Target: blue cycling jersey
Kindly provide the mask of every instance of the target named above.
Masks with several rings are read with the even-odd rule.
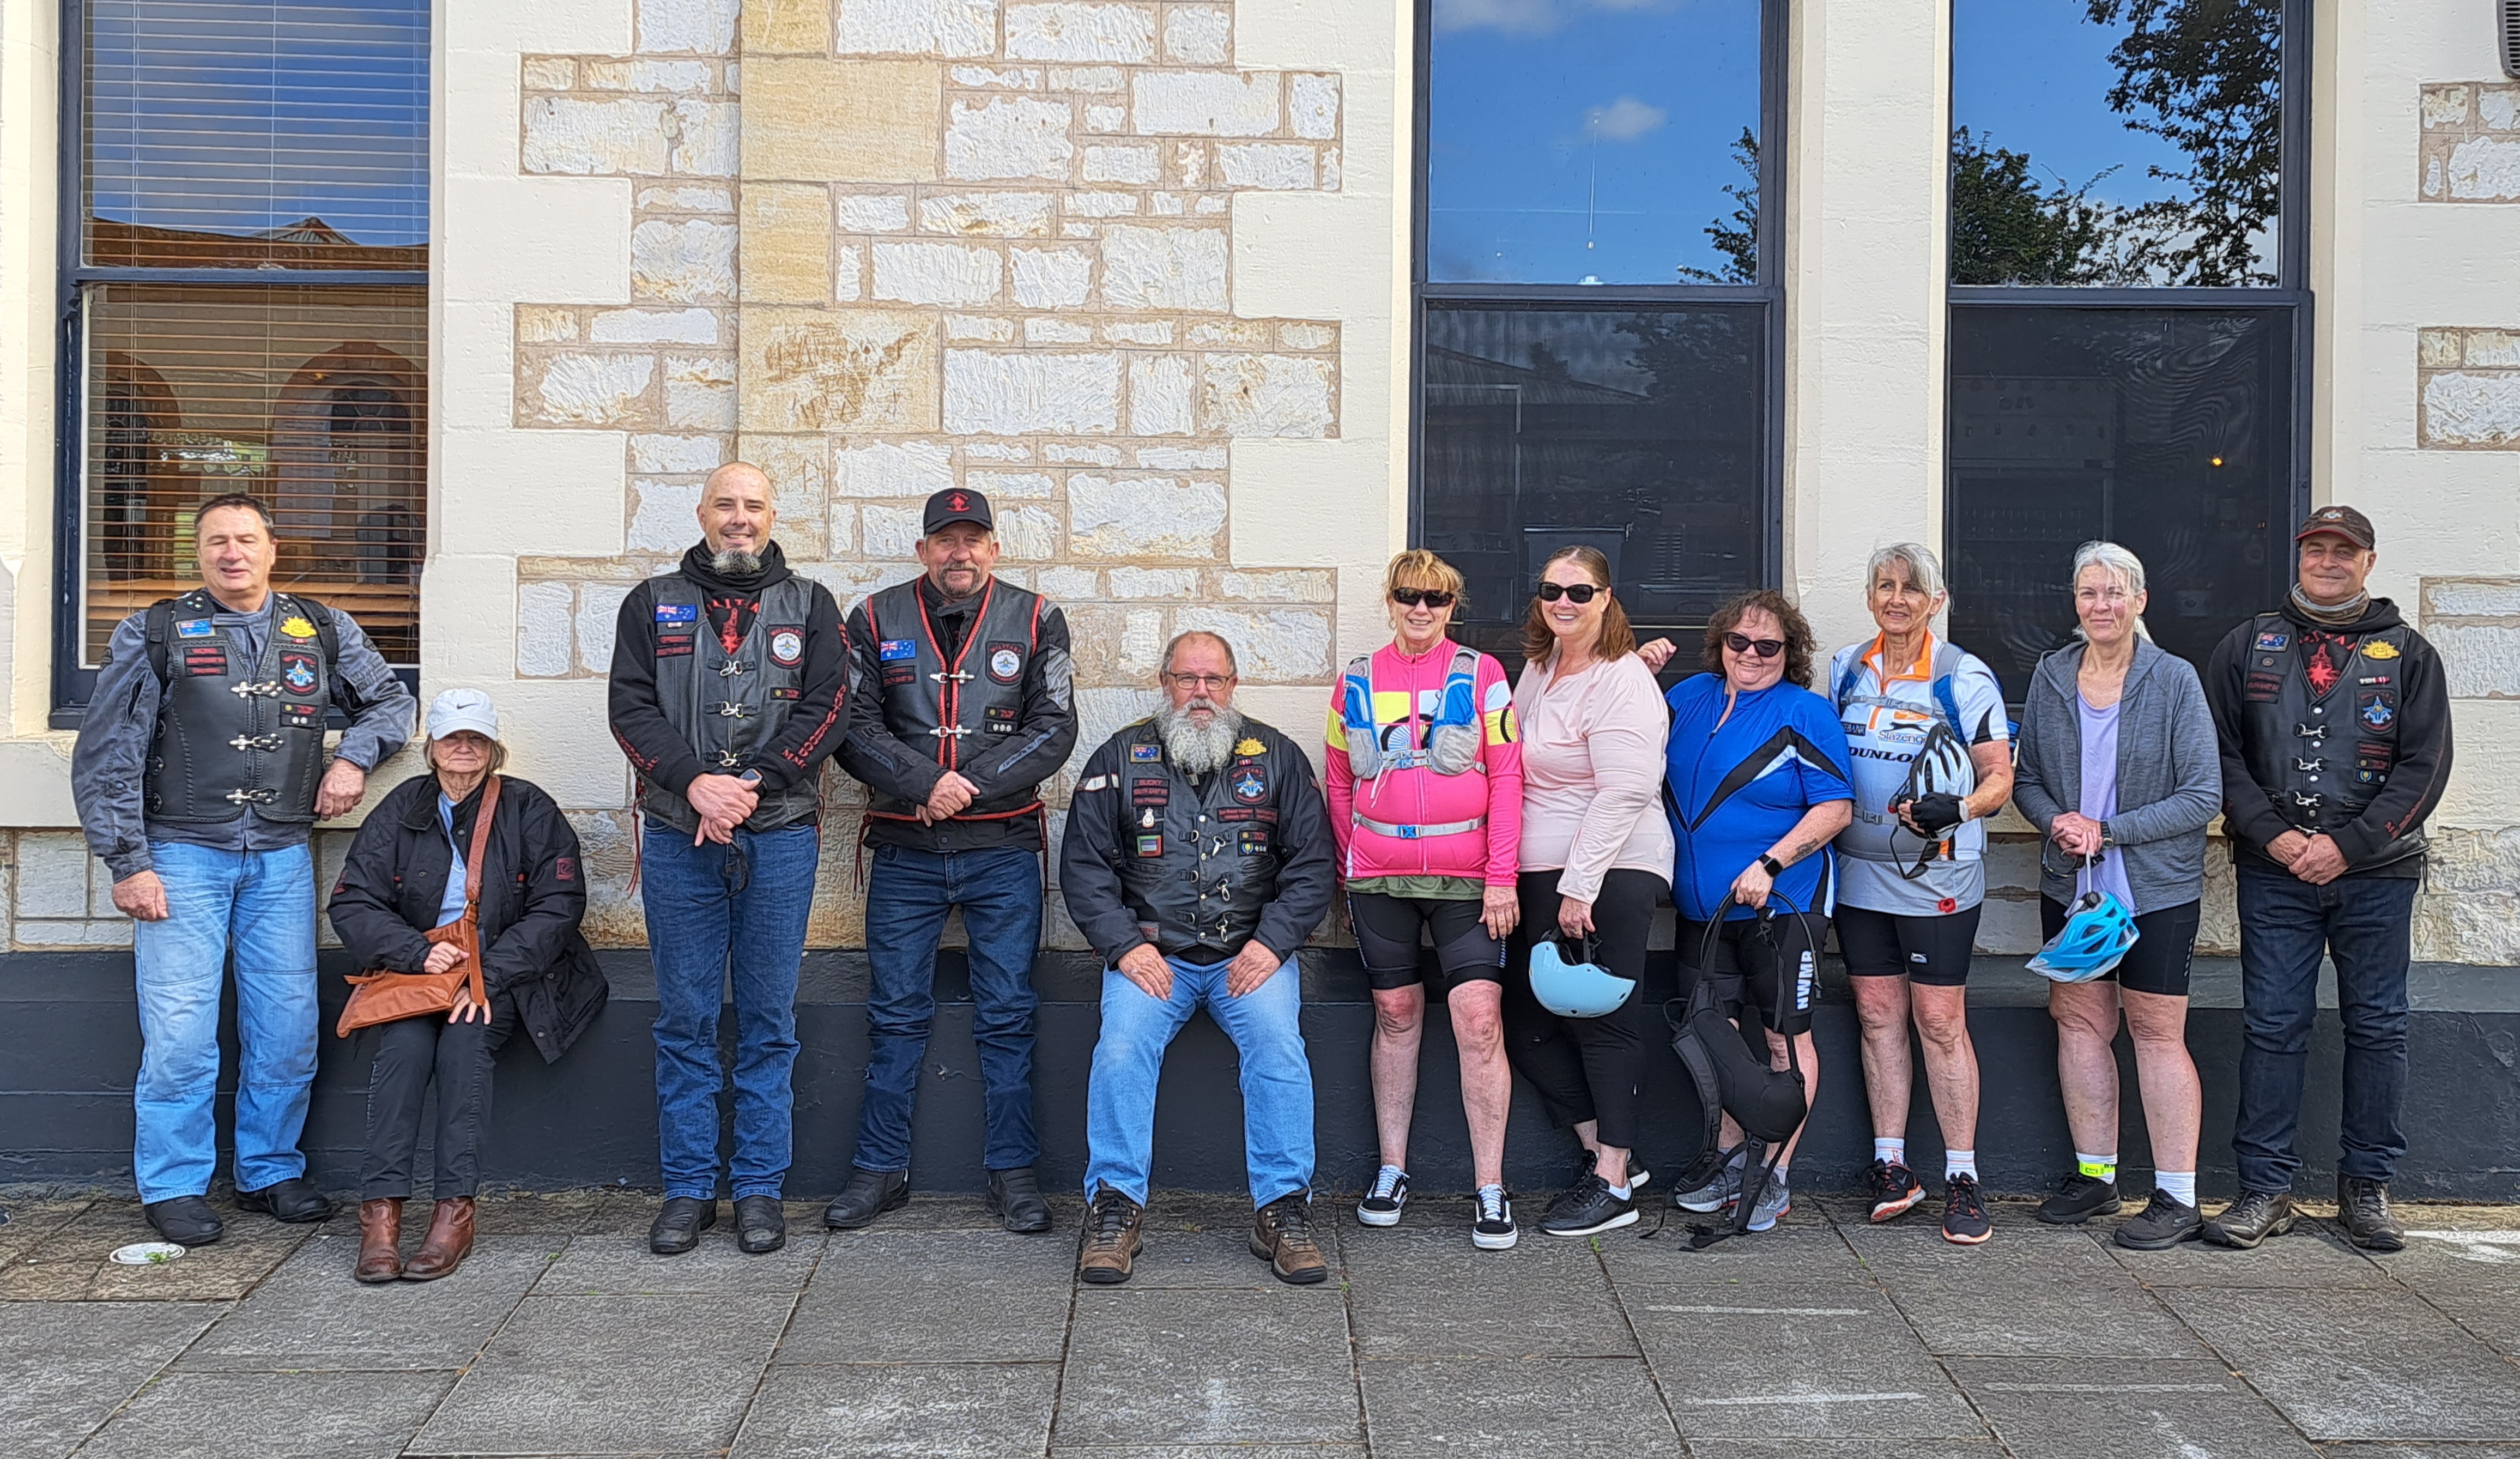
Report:
[[[1754,910],[1729,901],[1732,881],[1786,835],[1817,803],[1852,799],[1847,738],[1832,704],[1818,693],[1784,682],[1734,698],[1727,718],[1728,692],[1723,676],[1707,673],[1685,680],[1665,696],[1674,716],[1668,740],[1665,798],[1678,847],[1673,882],[1675,903],[1683,918],[1704,923],[1722,909],[1729,920],[1752,916]],[[1827,913],[1830,852],[1824,848],[1786,868],[1775,887],[1786,909]]]

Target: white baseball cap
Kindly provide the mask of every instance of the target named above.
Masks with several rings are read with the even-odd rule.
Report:
[[[466,688],[452,688],[440,692],[433,700],[427,715],[427,732],[429,739],[444,739],[459,731],[475,732],[494,742],[499,739],[497,712],[488,696],[481,691]]]

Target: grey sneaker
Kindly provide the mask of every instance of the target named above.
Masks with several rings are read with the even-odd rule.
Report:
[[[1674,1207],[1693,1212],[1708,1213],[1722,1210],[1735,1204],[1741,1187],[1741,1174],[1745,1156],[1743,1148],[1736,1145],[1725,1153],[1725,1159],[1716,1175],[1704,1184],[1692,1190],[1676,1191],[1672,1198]]]
[[[1791,1208],[1786,1169],[1779,1167],[1772,1173],[1745,1229],[1754,1233],[1771,1231],[1782,1216],[1788,1213]],[[1737,1204],[1739,1175],[1735,1175],[1735,1199]]]

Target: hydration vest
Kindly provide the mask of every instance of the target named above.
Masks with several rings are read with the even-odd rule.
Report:
[[[812,582],[790,575],[763,589],[745,637],[728,654],[709,621],[703,594],[687,576],[675,571],[650,580],[657,626],[654,670],[659,707],[668,723],[691,745],[708,774],[737,774],[750,763],[751,756],[777,738],[800,698]],[[819,776],[807,776],[780,790],[762,783],[754,812],[743,821],[744,829],[760,833],[813,819],[820,810]],[[648,815],[686,834],[698,831],[698,815],[684,798],[643,781],[641,804]]]
[[[948,663],[917,578],[874,594],[863,606],[879,662],[879,711],[886,729],[906,746],[931,747],[938,765],[957,769],[1021,728],[1024,675],[1038,648],[1042,597],[993,577],[985,588],[952,661]],[[1035,813],[1041,804],[1034,787],[1019,787],[989,800],[973,802],[954,819],[995,819]],[[871,805],[872,816],[891,820],[914,819],[918,803],[877,791]]]
[[[234,821],[248,807],[276,822],[311,823],[327,756],[324,736],[339,647],[330,612],[316,601],[274,592],[270,596],[270,624],[258,657],[248,662],[231,632],[213,620],[222,610],[205,587],[152,606],[145,618],[148,652],[161,686],[159,712],[145,768],[143,806],[146,820],[175,825]]]
[[[2310,681],[2301,626],[2281,614],[2265,614],[2251,621],[2240,717],[2243,753],[2252,781],[2286,823],[2306,833],[2333,835],[2358,819],[2384,787],[2398,759],[2406,653],[2413,631],[2403,625],[2356,636],[2356,650],[2325,694],[2318,694]],[[2420,829],[2411,829],[2355,869],[2360,870],[2424,853],[2429,843]]]
[[[1351,768],[1358,780],[1370,780],[1388,770],[1425,768],[1445,777],[1464,773],[1479,763],[1484,732],[1475,691],[1479,655],[1474,649],[1457,646],[1441,692],[1437,710],[1421,749],[1406,745],[1408,722],[1418,711],[1413,702],[1402,723],[1391,727],[1404,735],[1399,749],[1385,748],[1373,711],[1370,655],[1357,657],[1348,662],[1342,681],[1341,711]]]

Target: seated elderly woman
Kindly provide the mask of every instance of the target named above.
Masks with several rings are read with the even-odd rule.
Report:
[[[554,1062],[593,1022],[608,1001],[608,984],[579,930],[587,900],[577,839],[551,798],[531,783],[497,774],[506,759],[494,707],[479,691],[453,688],[436,696],[427,717],[427,761],[432,772],[398,785],[372,809],[354,840],[328,910],[337,934],[362,969],[412,974],[451,972],[463,958],[454,943],[430,939],[428,931],[458,922],[475,898],[484,1005],[460,986],[452,1008],[375,1025],[360,1215],[362,1242],[353,1276],[362,1283],[433,1280],[452,1274],[470,1252],[495,1053],[520,1024],[547,1062]],[[413,1189],[413,1164],[425,1097],[433,1082],[437,1092],[433,1179],[435,1206],[424,1244],[406,1264],[398,1252],[402,1209]],[[492,808],[476,883],[467,875],[476,819],[486,803]]]

